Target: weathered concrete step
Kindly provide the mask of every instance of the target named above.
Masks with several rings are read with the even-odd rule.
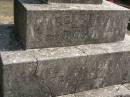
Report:
[[[29,4],[21,3],[17,0],[16,0],[15,5],[15,24],[16,30],[20,35],[22,38],[23,43],[26,49],[27,48],[35,48],[56,47],[77,45],[90,43],[94,43],[111,42],[123,40],[126,32],[127,32],[128,18],[129,14],[129,10],[127,9],[111,3],[104,1],[102,5],[98,5],[74,4],[60,4],[55,3],[43,5],[44,4]]]
[[[2,52],[1,55],[1,60],[2,65],[1,66],[3,73],[0,73],[1,74],[3,74],[3,79],[4,97],[51,97],[48,95],[54,95],[52,96],[59,95],[68,94],[77,92],[87,90],[98,88],[130,81],[130,36],[126,36],[125,40],[121,42],[96,44],[84,45],[68,47],[47,48],[22,51],[18,51]]]
[[[89,90],[91,91],[86,91],[78,93],[68,95],[58,96],[59,97],[130,97],[130,83],[126,84],[121,85],[123,84],[121,84],[107,87],[99,89]]]
[[[36,4],[49,3],[78,3],[81,4],[79,3],[90,4],[101,4],[103,0],[21,0],[24,1],[26,3]]]
[[[103,0],[48,0],[49,2],[62,3],[78,3],[91,4],[101,4]]]

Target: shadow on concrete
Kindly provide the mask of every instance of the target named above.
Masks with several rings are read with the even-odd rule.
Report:
[[[130,34],[130,18],[129,20],[127,29],[128,31],[129,36]]]
[[[130,20],[129,18],[128,28],[127,26],[128,31],[130,31]]]
[[[19,40],[20,39],[18,35],[16,35],[18,34],[14,32],[14,25],[12,24],[0,24],[0,52],[3,51],[7,51],[18,50],[22,49],[22,46]]]
[[[47,4],[48,2],[48,0],[19,0],[22,1],[23,3],[30,4]]]

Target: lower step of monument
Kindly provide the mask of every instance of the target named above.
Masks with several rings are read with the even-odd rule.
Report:
[[[2,80],[3,85],[1,85],[4,97],[53,97],[62,95],[66,94],[70,94],[84,91],[92,89],[101,88],[107,86],[112,85],[129,82],[130,80],[130,36],[126,35],[125,40],[120,42],[111,43],[93,44],[75,46],[67,47],[45,48],[43,49],[32,49],[24,51],[11,51],[1,52],[1,59],[0,63],[2,64],[0,67],[2,71],[1,75],[3,79],[0,80],[1,82]]]
[[[51,2],[56,3],[74,3],[87,4],[101,4],[103,0],[21,0],[24,1],[26,3],[36,4],[40,4],[43,3],[41,4],[53,3]]]
[[[48,2],[63,3],[77,3],[90,4],[101,4],[103,0],[48,0]]]
[[[15,0],[15,25],[16,31],[21,37],[22,42],[25,48],[39,48],[58,47],[71,46],[92,43],[113,42],[123,40],[126,32],[127,32],[127,27],[129,19],[128,18],[129,14],[129,10],[120,6],[113,4],[109,2],[105,1],[101,5],[85,4],[74,4],[60,3],[40,4],[30,4],[22,2],[22,0]]]
[[[98,89],[91,90],[77,93],[67,95],[59,96],[57,97],[130,97],[130,83],[128,84],[121,84],[107,87]]]

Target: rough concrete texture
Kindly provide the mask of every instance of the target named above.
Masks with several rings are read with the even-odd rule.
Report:
[[[4,97],[53,97],[65,94],[75,93],[81,91],[98,88],[116,84],[121,83],[125,83],[130,81],[130,36],[126,36],[125,40],[121,42],[110,43],[96,44],[84,45],[68,47],[47,48],[22,51],[1,52],[1,56],[3,72],[3,79]]]
[[[48,0],[49,2],[62,3],[78,3],[91,4],[101,4],[103,0]]]
[[[56,47],[77,45],[90,43],[94,43],[111,42],[123,40],[126,32],[127,32],[128,18],[129,14],[129,10],[111,3],[104,1],[102,5],[98,5],[88,4],[89,5],[83,4],[59,4],[55,3],[47,4],[32,4],[20,3],[19,0],[16,0],[15,5],[15,18],[16,30],[20,35],[24,44],[25,48],[35,48]]]
[[[130,88],[129,84],[122,84],[124,85],[121,84],[119,85],[111,86],[99,89],[89,90],[91,91],[86,91],[78,93],[66,95],[60,96],[57,97],[130,97]]]
[[[6,17],[1,16],[0,18],[0,52],[2,51],[15,50],[20,49],[20,47],[19,49],[20,45],[14,37],[13,26],[12,24],[11,24],[6,24],[11,22],[12,23],[12,17],[11,18],[9,17],[8,19],[8,16]],[[129,95],[130,91],[129,93],[130,84],[129,87],[127,84],[127,88],[125,85],[126,88],[122,88],[122,85],[119,85],[119,86],[107,88],[96,90],[94,90],[86,92],[79,93],[74,95],[70,95],[64,96],[62,97],[130,97]],[[2,73],[1,74],[2,64],[0,67],[0,77]],[[25,96],[21,93],[20,95],[22,95],[21,97],[26,97],[26,93]],[[0,91],[0,97],[2,97],[2,95],[1,90]],[[0,85],[0,90],[1,89],[1,87],[3,85]],[[1,6],[4,3],[1,4],[1,0],[0,3]],[[24,90],[20,88],[22,92]],[[0,80],[0,84],[1,84],[1,78]],[[10,96],[11,95],[7,96],[10,97]],[[1,65],[1,60],[0,63]],[[1,7],[0,5],[0,9]],[[21,96],[17,96],[19,97]],[[0,14],[1,15],[1,12]],[[31,89],[30,90],[31,92]]]
[[[91,4],[101,4],[103,0],[21,0],[24,1],[26,3],[38,4],[45,3],[78,3]]]

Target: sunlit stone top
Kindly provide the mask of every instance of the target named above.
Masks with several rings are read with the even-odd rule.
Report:
[[[48,0],[49,2],[62,3],[80,3],[93,4],[101,4],[102,2],[102,0]]]
[[[33,4],[38,3],[38,4],[43,3],[43,4],[46,3],[74,3],[78,4],[76,3],[83,4],[101,4],[103,0],[21,0],[27,3],[35,3]]]

